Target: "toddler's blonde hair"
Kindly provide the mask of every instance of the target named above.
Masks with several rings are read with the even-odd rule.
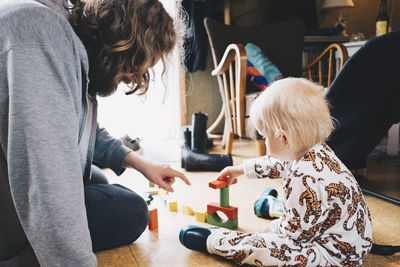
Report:
[[[317,144],[325,141],[329,136],[333,129],[333,121],[330,115],[328,103],[322,95],[323,87],[303,78],[286,78],[275,82],[262,93],[253,103],[250,114],[251,121],[262,136],[266,137],[271,136],[280,137],[285,130],[288,143],[291,149],[298,151],[302,149],[310,148]]]

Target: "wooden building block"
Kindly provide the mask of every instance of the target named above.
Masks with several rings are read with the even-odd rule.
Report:
[[[182,205],[182,210],[183,214],[190,215],[194,215],[194,211],[188,206],[184,205]]]
[[[149,230],[154,230],[158,228],[158,213],[157,208],[155,208],[150,210],[150,217]]]
[[[160,197],[164,204],[168,209],[169,211],[173,211],[177,212],[178,210],[178,206],[177,202],[175,198],[168,194],[164,195],[161,195]]]
[[[163,195],[168,194],[168,191],[164,190],[166,189],[160,188],[158,190],[158,195]]]
[[[142,196],[144,200],[145,200],[148,205],[150,205],[151,201],[153,201],[153,199],[154,199],[152,195],[148,193],[144,193]]]
[[[211,215],[219,211],[223,212],[228,218],[230,220],[232,220],[238,217],[238,208],[236,207],[230,206],[226,207],[222,207],[217,203],[211,203],[207,205],[207,214]]]
[[[223,221],[217,213],[213,213],[215,214],[207,214],[207,218],[206,219],[208,224],[216,225],[217,226],[224,227],[230,229],[236,229],[238,226],[238,218],[233,219],[229,219],[225,221]]]
[[[209,182],[209,187],[213,188],[214,189],[218,189],[223,188],[228,186],[227,179],[226,179],[223,178],[219,179]],[[237,183],[237,179],[235,179],[232,183],[231,185]]]
[[[173,211],[177,212],[178,210],[178,206],[177,201],[169,201],[168,204],[168,209],[169,211]]]
[[[197,221],[202,222],[206,222],[206,217],[207,213],[205,212],[195,212],[196,220]]]
[[[214,188],[212,189],[217,189],[222,188],[227,186],[227,182],[218,180],[213,181],[209,182],[209,187]]]
[[[157,187],[151,187],[147,188],[145,192],[152,195],[157,195],[159,190],[159,188]]]
[[[229,207],[229,187],[223,187],[225,188],[220,188],[220,206],[223,207]]]

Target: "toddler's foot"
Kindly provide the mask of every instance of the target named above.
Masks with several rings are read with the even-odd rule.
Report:
[[[260,199],[257,200],[254,204],[254,213],[259,217],[265,218],[268,219],[272,219],[277,218],[283,216],[283,203],[282,201],[277,199],[278,193],[275,189],[271,188],[267,188],[263,193]]]
[[[207,238],[211,233],[210,229],[203,227],[193,225],[189,225],[180,230],[179,239],[182,245],[190,249],[200,251],[207,251],[206,244]]]

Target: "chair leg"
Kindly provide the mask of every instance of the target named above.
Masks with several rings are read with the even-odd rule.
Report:
[[[259,157],[266,155],[266,150],[265,141],[262,139],[256,139],[255,142],[256,143],[257,155]]]
[[[213,123],[207,130],[208,131],[206,131],[208,135],[211,135],[212,133],[222,121],[224,119],[225,115],[225,110],[224,103],[221,108],[220,114],[219,114],[217,118]]]
[[[223,149],[227,148],[226,147],[226,145],[228,138],[228,136],[231,131],[230,127],[227,121],[225,120],[223,133],[222,137],[221,144],[220,144]]]
[[[232,148],[233,144],[234,136],[233,132],[228,132],[227,137],[226,146],[225,148],[226,154],[231,155],[232,153]]]

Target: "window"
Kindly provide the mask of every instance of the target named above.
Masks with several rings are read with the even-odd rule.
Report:
[[[160,61],[150,72],[151,80],[150,85],[146,96],[129,95],[127,96],[124,92],[128,90],[127,85],[123,84],[119,85],[118,89],[112,96],[104,98],[98,98],[99,105],[98,112],[98,121],[100,126],[106,128],[113,137],[119,138],[127,134],[132,138],[139,137],[145,140],[175,140],[179,139],[180,133],[180,105],[179,82],[179,71],[180,57],[178,49],[175,49],[166,62],[166,72],[161,78],[162,69],[162,65]],[[169,0],[161,0],[165,8],[174,18],[176,14],[176,2]]]

